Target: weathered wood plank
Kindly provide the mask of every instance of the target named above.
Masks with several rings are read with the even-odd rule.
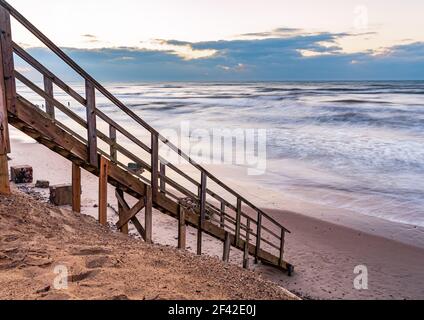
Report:
[[[184,250],[186,249],[186,220],[185,216],[186,216],[184,207],[180,205],[179,208],[179,213],[178,236],[178,248]]]
[[[97,139],[96,120],[95,89],[93,85],[90,81],[86,81],[86,105],[87,123],[87,127],[88,133],[87,131],[88,148],[89,158],[88,159],[91,165],[97,167],[98,163],[97,152]]]
[[[108,175],[109,161],[103,157],[101,157],[100,160],[100,164],[99,187],[99,206],[98,204],[99,212],[99,223],[102,225],[107,225],[107,195],[108,179]]]
[[[72,166],[72,209],[74,212],[81,213],[81,168],[77,165],[73,163]]]

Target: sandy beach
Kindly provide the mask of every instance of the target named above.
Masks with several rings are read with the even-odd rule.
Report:
[[[250,196],[254,193],[258,199],[258,204],[293,232],[287,238],[287,246],[286,259],[295,266],[295,273],[292,278],[268,266],[251,264],[252,269],[266,279],[271,280],[303,298],[320,299],[419,299],[424,297],[424,229],[417,227],[390,222],[381,219],[364,216],[351,216],[348,211],[340,212],[330,208],[315,206],[297,201],[291,202],[280,195],[274,195],[258,188],[253,192],[248,183],[233,176],[229,179],[237,180],[235,187],[244,195]],[[10,165],[31,165],[34,169],[34,179],[50,180],[52,184],[71,183],[71,163],[43,146],[33,143],[25,143],[15,139],[12,143],[12,149]],[[177,242],[177,220],[155,211],[153,225],[153,239],[155,243],[175,247]],[[82,198],[82,213],[97,217],[97,197],[98,179],[87,172],[83,171],[82,180],[83,193]],[[356,275],[352,272],[357,265],[364,265],[368,268],[369,278],[369,290],[354,290],[353,281]],[[222,257],[222,244],[206,235],[204,242],[204,253],[214,257]],[[108,218],[111,224],[118,220],[114,209],[117,208],[113,187],[108,194],[109,209]],[[188,245],[193,253],[196,246],[196,230],[188,229]],[[240,266],[242,261],[242,253],[233,249],[231,255],[231,262]],[[35,190],[43,194],[43,190]]]

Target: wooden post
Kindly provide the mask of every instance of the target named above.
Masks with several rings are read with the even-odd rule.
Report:
[[[257,228],[256,239],[256,247],[255,260],[255,264],[258,264],[258,259],[260,250],[261,242],[262,221],[262,213],[260,212],[258,212]]]
[[[178,237],[178,249],[186,250],[186,226],[185,215],[185,211],[183,206],[179,205],[179,218]]]
[[[8,165],[7,156],[5,153],[4,155],[0,155],[0,194],[7,195],[11,194],[10,185],[8,171]]]
[[[229,262],[230,255],[231,243],[230,233],[229,232],[225,232],[225,238],[223,252],[223,261],[227,263]]]
[[[226,206],[224,202],[221,202],[221,215],[220,220],[221,224],[220,224],[222,229],[225,229],[225,218]]]
[[[99,188],[99,221],[101,225],[107,225],[107,197],[108,175],[108,168],[109,164],[108,160],[101,156],[100,161],[100,165]]]
[[[201,178],[201,183],[199,191],[200,211],[199,223],[198,228],[197,254],[200,255],[202,254],[202,234],[203,232],[206,215],[206,199],[207,177],[204,171],[202,171]]]
[[[238,198],[237,201],[237,206],[236,221],[235,240],[235,246],[238,246],[240,238],[241,217],[241,209],[242,203],[240,198]]]
[[[47,95],[52,98],[54,97],[53,87],[53,83],[51,79],[48,77],[44,75],[44,90]],[[47,114],[53,119],[55,119],[55,106],[47,99],[45,99],[46,111]]]
[[[1,63],[3,68],[0,73],[3,77],[0,79],[3,83],[4,80],[4,86],[6,102],[7,109],[12,113],[16,114],[16,83],[14,73],[14,65],[13,48],[11,28],[11,24],[10,15],[8,11],[2,6],[0,6],[0,32],[1,58]],[[10,143],[9,145],[9,154],[10,152]],[[7,122],[7,116],[6,119]]]
[[[248,269],[249,267],[249,250],[250,232],[250,223],[251,225],[250,219],[247,219],[247,227],[246,236],[246,240],[244,248],[243,264],[243,268]]]
[[[8,168],[8,162],[7,155],[11,150],[9,135],[8,120],[8,110],[9,110],[15,113],[16,93],[16,87],[14,75],[14,66],[11,33],[10,14],[0,5],[0,194],[8,195],[11,193],[10,186]]]
[[[86,106],[88,138],[88,147],[89,161],[91,165],[97,168],[98,164],[97,149],[97,138],[96,123],[95,88],[93,84],[90,81],[86,80]]]
[[[79,166],[73,163],[72,166],[72,209],[74,212],[81,213],[81,170]]]
[[[118,201],[118,214],[120,219],[122,219],[123,216],[125,211],[120,201]],[[126,224],[121,227],[120,230],[123,234],[127,234],[128,236],[129,231],[129,227],[127,222]],[[116,191],[117,194],[123,199],[124,199],[124,193],[121,189],[117,188]]]
[[[160,165],[160,192],[164,194],[166,193],[166,164],[165,166],[162,162]]]
[[[117,141],[117,135],[116,128],[111,125],[110,124],[109,131],[109,136],[112,141],[113,144],[110,147],[110,151],[111,161],[116,164],[117,162],[117,151],[115,145]]]
[[[280,257],[279,262],[280,266],[283,266],[284,260],[284,254],[285,238],[285,230],[286,229],[282,228],[281,235],[280,252]]]
[[[145,205],[145,242],[151,244],[152,242],[152,213],[153,207],[152,190],[151,188],[147,186],[146,188]]]
[[[152,195],[153,199],[156,199],[158,191],[158,181],[159,177],[158,166],[159,157],[158,142],[159,144],[158,138],[158,134],[156,133],[152,133],[151,138],[151,179]]]

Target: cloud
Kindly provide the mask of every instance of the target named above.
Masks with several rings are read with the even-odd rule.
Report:
[[[97,43],[99,42],[98,38],[94,35],[90,34],[85,34],[81,36],[84,38],[84,42],[93,43]]]
[[[194,49],[191,43],[187,43],[174,41],[170,41],[159,39],[147,41],[141,43],[140,48],[143,49],[153,51],[161,51],[176,55],[180,57],[185,60],[191,60],[209,58],[215,55],[217,51],[213,49]]]
[[[63,48],[70,56],[100,80],[120,81],[216,81],[307,80],[404,80],[424,79],[424,42],[398,45],[374,51],[347,53],[338,45],[338,40],[355,35],[344,33],[316,33],[274,37],[250,38],[220,41],[188,42],[173,40],[155,40],[136,47],[103,48],[91,49]],[[65,72],[60,61],[49,56],[44,48],[29,48],[30,53],[61,76],[69,76],[70,72]],[[298,29],[284,29],[271,31],[275,34],[279,32],[298,32]]]

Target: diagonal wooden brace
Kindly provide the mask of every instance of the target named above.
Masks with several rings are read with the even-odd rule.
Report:
[[[123,209],[123,213],[119,221],[116,225],[117,228],[120,229],[124,226],[130,221],[132,221],[136,227],[138,229],[139,229],[136,224],[133,220],[136,219],[136,215],[145,207],[145,199],[143,198],[138,201],[136,205],[132,208],[129,207],[129,206],[123,197],[119,192],[116,192],[116,196],[120,205]],[[139,225],[143,230],[143,232],[142,236],[145,237],[145,233],[143,228]]]

